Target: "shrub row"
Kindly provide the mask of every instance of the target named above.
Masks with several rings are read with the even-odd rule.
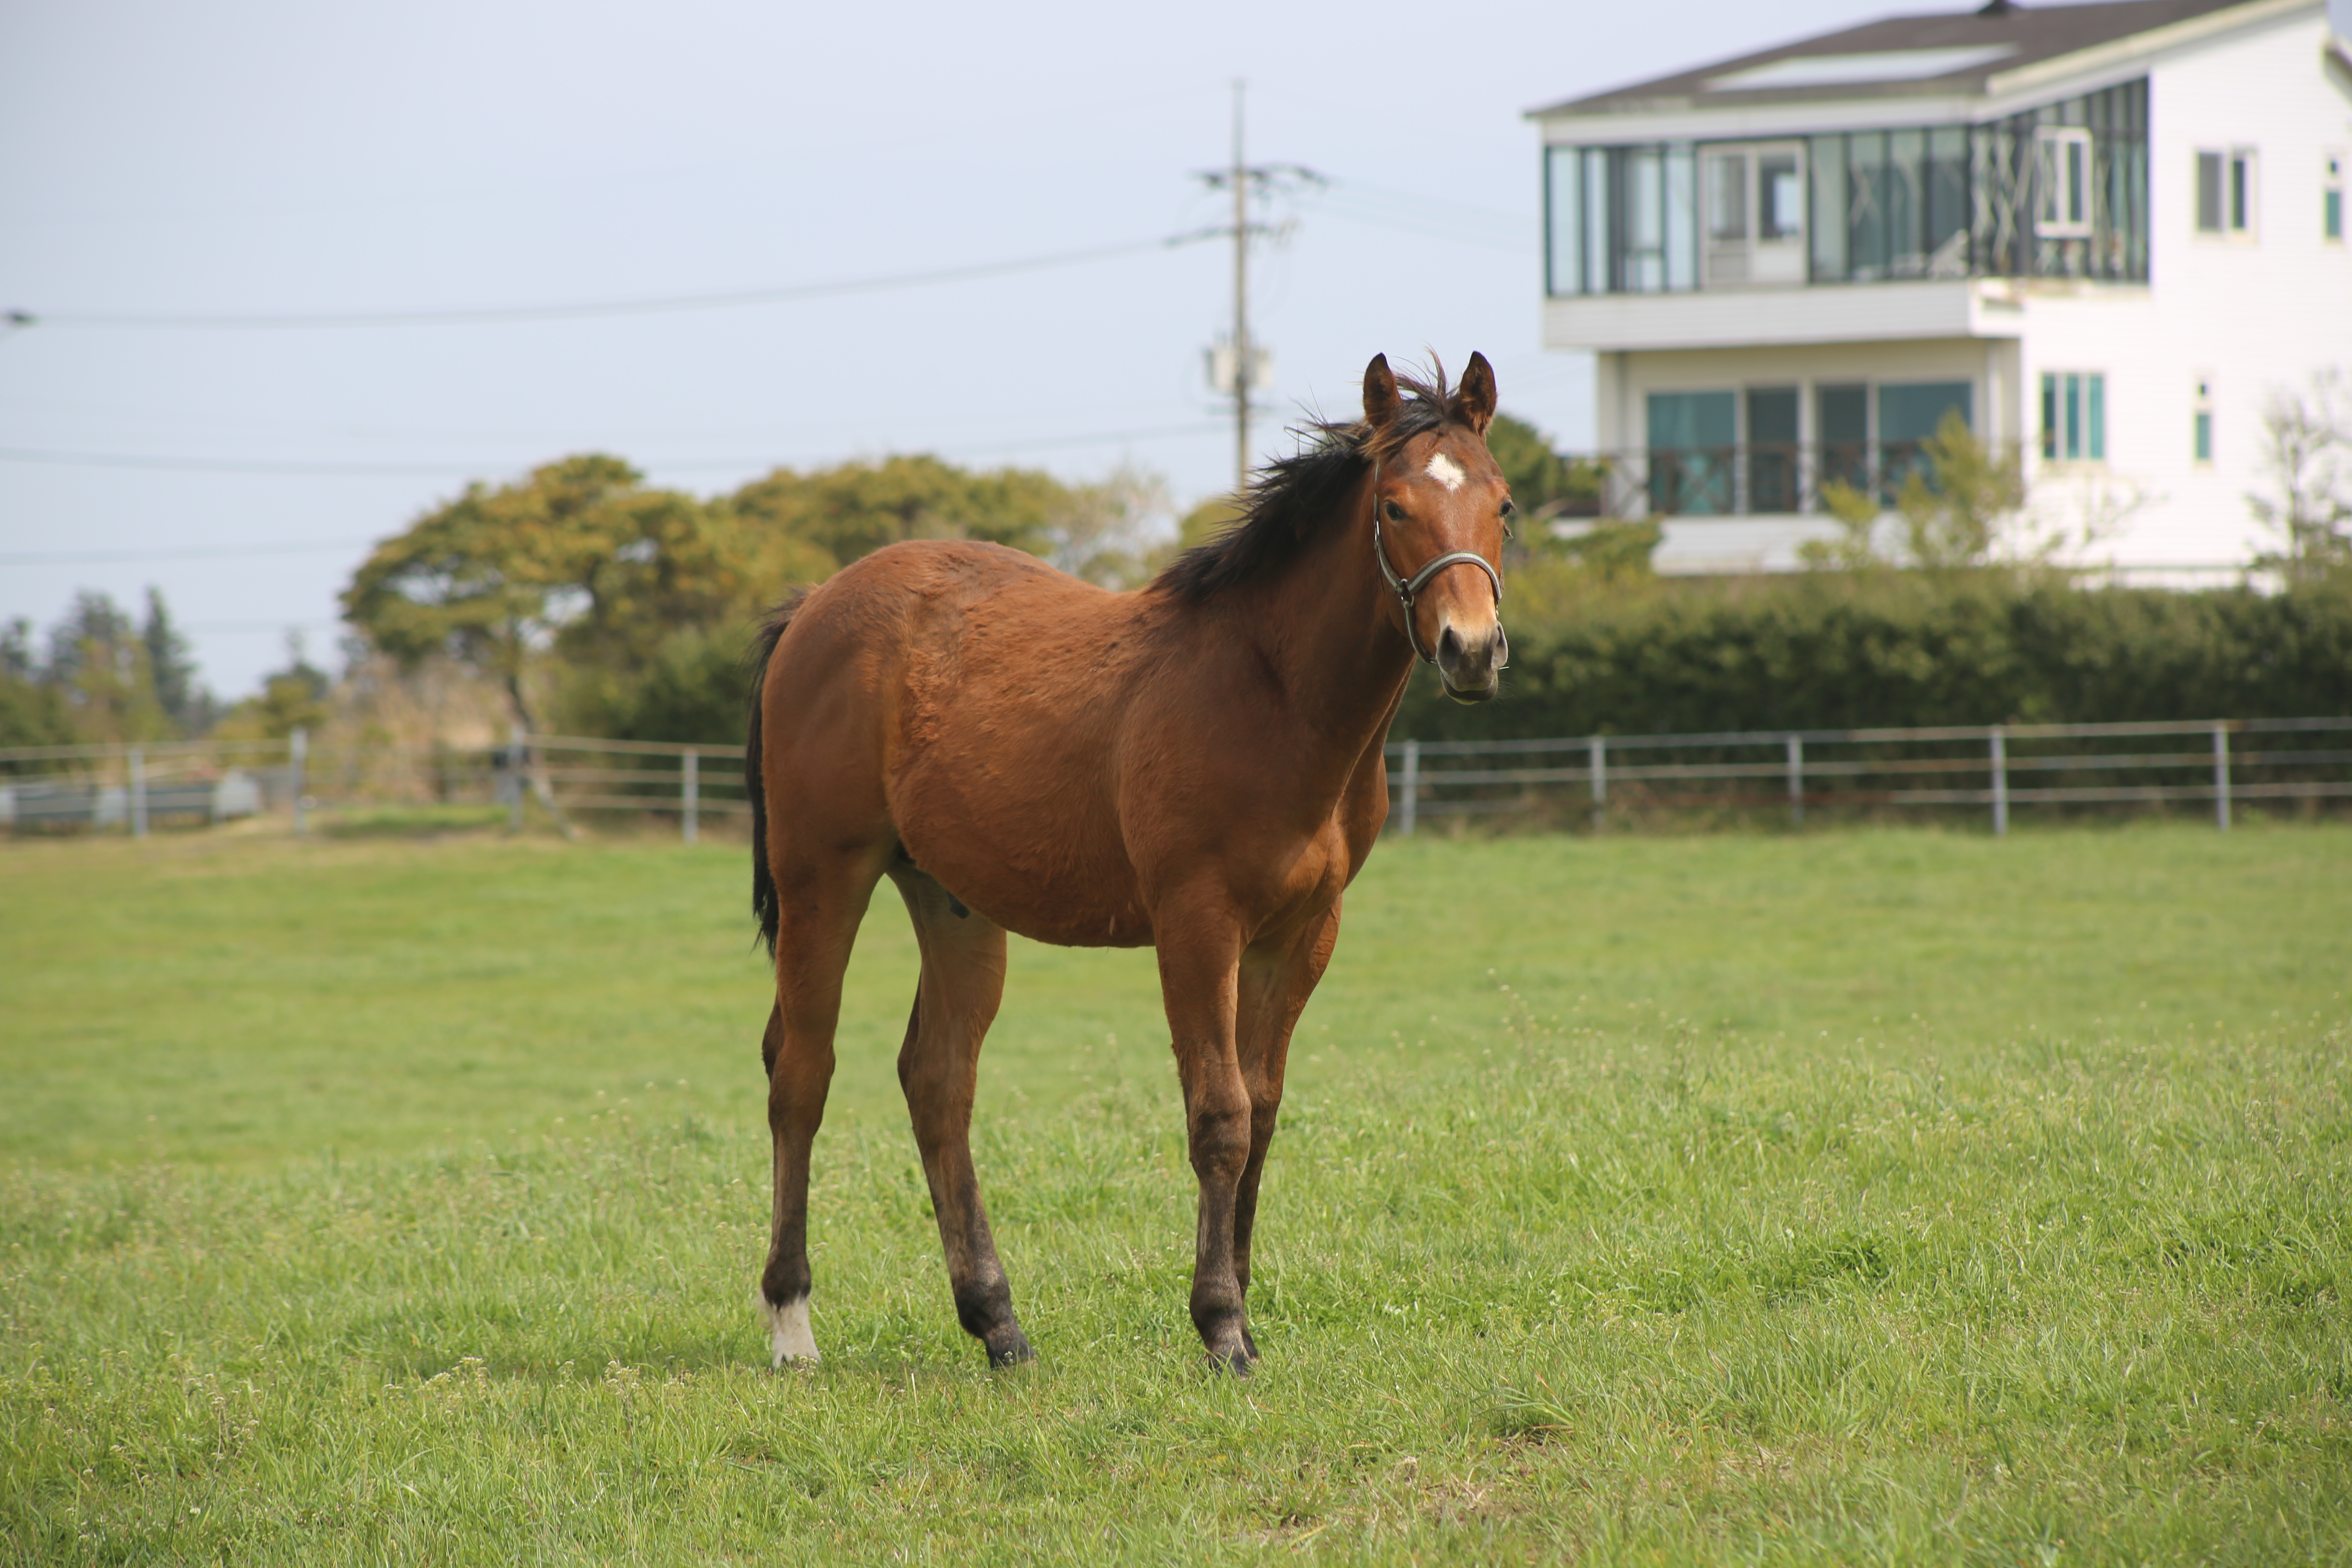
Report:
[[[2336,582],[2271,596],[2242,589],[2199,592],[2076,588],[2053,579],[1887,574],[1855,578],[1824,575],[1720,584],[1634,584],[1536,627],[1514,627],[1514,655],[1501,701],[1474,709],[1448,703],[1426,668],[1416,679],[1393,733],[1423,740],[1740,731],[2334,715],[2352,714],[2352,584]]]

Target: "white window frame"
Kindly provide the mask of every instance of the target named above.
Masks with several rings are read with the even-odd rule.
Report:
[[[2091,236],[2095,180],[2091,132],[2085,127],[2042,127],[2036,131],[2034,231],[2041,237],[2061,238],[2087,237]]]
[[[1800,138],[1701,144],[1697,148],[1698,242],[1701,289],[1800,286],[1808,280],[1810,174],[1807,143]],[[1799,203],[1796,230],[1768,237],[1761,233],[1765,193],[1762,182],[1763,160],[1781,155],[1793,160]],[[1736,157],[1741,161],[1742,233],[1736,238],[1718,238],[1715,230],[1714,182],[1718,158]]]

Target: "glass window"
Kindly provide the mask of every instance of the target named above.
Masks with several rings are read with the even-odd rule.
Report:
[[[1748,188],[1748,158],[1744,153],[1709,154],[1706,161],[1706,203],[1707,237],[1712,242],[1746,244],[1749,234],[1746,202]]]
[[[1654,448],[1689,449],[1731,447],[1735,441],[1735,396],[1730,391],[1652,394],[1647,397],[1649,445]]]
[[[2223,226],[2223,155],[2216,152],[2199,152],[2196,155],[2197,183],[2197,228],[2200,232],[2220,234]]]
[[[1811,229],[1811,274],[1815,281],[1844,280],[1849,274],[1846,242],[1847,231],[1842,217],[1846,206],[1846,137],[1840,135],[1812,137],[1809,150],[1811,182],[1811,211],[1817,216]]]
[[[1940,127],[1927,133],[1926,188],[1927,274],[1938,278],[1966,277],[1969,270],[1969,190],[1968,131],[1959,127]]]
[[[1547,292],[1554,296],[1574,295],[1583,290],[1581,227],[1582,200],[1578,178],[1580,163],[1579,148],[1554,146],[1545,150],[1545,212],[1547,226]]]
[[[2069,127],[2041,130],[2038,133],[2035,207],[2037,232],[2045,237],[2086,237],[2091,233],[2092,143],[2089,131]]]
[[[1746,395],[1748,458],[1746,510],[1752,512],[1791,512],[1797,510],[1799,395],[1795,388],[1750,388]]]
[[[1697,208],[1696,156],[1692,148],[1686,144],[1668,147],[1664,163],[1665,190],[1664,195],[1666,288],[1685,291],[1697,287],[1696,216]]]
[[[2053,461],[2105,460],[2104,375],[2099,374],[2048,373],[2042,375],[2042,457]]]
[[[1927,469],[1924,442],[1935,434],[1948,413],[1957,413],[1964,423],[1972,425],[1973,384],[1965,381],[1880,384],[1877,398],[1879,447],[1883,489],[1891,494],[1910,472]]]
[[[2200,407],[2195,411],[2193,426],[2193,460],[2200,464],[2210,464],[2212,459],[2212,413],[2210,409]]]
[[[1584,237],[1586,257],[1582,285],[1588,292],[1611,291],[1622,286],[1612,271],[1610,261],[1610,188],[1607,149],[1592,148],[1584,149],[1581,184],[1585,205]]]
[[[1916,129],[1890,132],[1885,194],[1890,276],[1911,279],[1925,275],[1927,268],[1923,244],[1925,193],[1922,189],[1927,133]]]
[[[1765,240],[1794,240],[1802,237],[1804,223],[1805,200],[1799,155],[1793,152],[1760,154],[1758,161],[1759,237]]]
[[[1848,240],[1849,276],[1857,280],[1875,280],[1888,276],[1891,255],[1885,220],[1890,182],[1884,132],[1856,133],[1848,138],[1848,189],[1845,205]]]
[[[2251,148],[2226,151],[2200,151],[2197,154],[2197,230],[2208,234],[2247,235],[2253,233],[2256,202],[2256,155]]]
[[[1824,483],[1836,480],[1861,489],[1868,485],[1868,388],[1861,384],[1818,386],[1816,392],[1816,428],[1821,448],[1819,475]]]
[[[1659,292],[1664,289],[1665,237],[1661,151],[1655,147],[1633,149],[1623,158],[1621,207],[1622,214],[1622,288],[1631,292]]]
[[[1733,510],[1731,489],[1736,437],[1736,396],[1731,391],[1654,394],[1647,395],[1650,505],[1654,511],[1671,515],[1718,515]]]
[[[2344,237],[2344,158],[2341,153],[2330,153],[2324,156],[2324,179],[2322,221],[2323,239],[2340,242]]]

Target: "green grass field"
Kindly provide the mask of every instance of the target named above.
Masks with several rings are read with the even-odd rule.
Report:
[[[1208,1375],[1185,1314],[1192,1192],[1150,956],[1020,947],[984,1069],[974,1147],[1037,1365],[992,1377],[956,1327],[890,1064],[913,980],[913,943],[886,888],[857,955],[813,1209],[820,1370],[772,1373],[746,1304],[766,1226],[758,1035],[767,1007],[740,847],[239,834],[0,848],[0,1557],[44,1562],[1449,1561],[2011,1563],[2352,1561],[2352,1121],[2345,1103],[2352,831],[2150,826],[1980,836],[1925,830],[1388,843],[1352,892],[1339,958],[1302,1026],[1265,1193],[1252,1314],[1266,1363],[1246,1384]]]

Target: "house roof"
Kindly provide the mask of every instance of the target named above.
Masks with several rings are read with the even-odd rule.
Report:
[[[1535,110],[1531,116],[1603,114],[1669,109],[1985,93],[1991,77],[2229,10],[2245,9],[2248,22],[2278,11],[2275,0],[2109,0],[2105,3],[2032,6],[1995,0],[1974,11],[1895,16]]]

